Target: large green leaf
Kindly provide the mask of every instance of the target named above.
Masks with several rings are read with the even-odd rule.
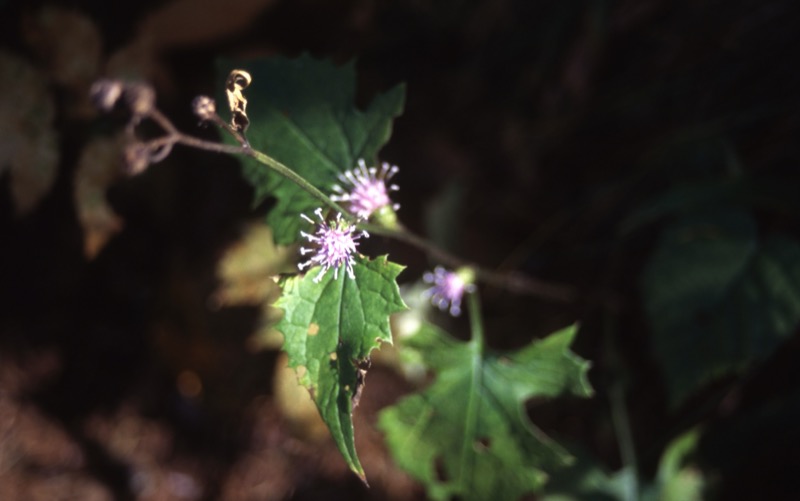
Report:
[[[566,464],[570,458],[567,452],[537,429],[528,419],[524,403],[532,397],[552,397],[567,392],[588,397],[592,392],[586,377],[589,364],[568,350],[577,328],[569,327],[516,351],[503,353],[484,351],[476,340],[466,343],[455,340],[428,324],[404,344],[404,349],[418,349],[428,366],[436,372],[436,380],[422,392],[405,398],[380,414],[379,425],[386,434],[391,453],[399,465],[427,486],[429,496],[434,499],[448,499],[454,496],[464,500],[513,499],[541,488],[547,477],[543,470]]]
[[[276,305],[284,310],[284,317],[275,328],[285,335],[284,349],[289,357],[289,365],[297,370],[300,382],[311,391],[313,398],[337,445],[351,469],[363,479],[365,474],[356,454],[352,421],[352,400],[358,389],[358,362],[366,360],[372,350],[382,342],[392,343],[388,316],[406,308],[401,298],[395,278],[404,269],[399,265],[387,261],[385,256],[371,261],[359,257],[354,267],[354,280],[341,268],[336,278],[330,269],[319,282],[313,282],[320,268],[312,268],[306,275],[287,278],[282,285],[284,293]]]
[[[759,237],[754,218],[747,212],[729,209],[698,215],[678,221],[664,230],[656,250],[646,266],[642,278],[645,305],[652,329],[654,353],[661,365],[672,400],[676,403],[699,386],[715,377],[741,369],[766,357],[793,332],[800,320],[800,245],[796,240],[781,236]]]
[[[399,85],[373,99],[365,111],[355,107],[355,72],[353,62],[339,66],[304,55],[294,59],[277,58],[220,62],[220,78],[224,79],[232,68],[246,69],[252,75],[252,83],[244,92],[248,100],[247,110],[250,121],[247,137],[251,145],[285,164],[325,193],[329,193],[339,173],[354,168],[358,159],[374,160],[379,150],[389,138],[393,119],[402,112],[404,101],[404,87]],[[268,214],[267,223],[273,230],[276,243],[287,244],[297,242],[302,221],[297,217],[301,213],[311,213],[320,203],[294,184],[268,170],[265,166],[248,158],[244,163],[244,175],[255,188],[256,204],[270,196],[277,198],[277,203]]]

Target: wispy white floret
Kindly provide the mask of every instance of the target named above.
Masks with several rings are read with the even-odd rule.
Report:
[[[400,208],[399,204],[393,203],[389,196],[390,192],[399,190],[398,186],[394,184],[386,185],[399,170],[398,166],[393,166],[387,163],[382,163],[380,168],[374,167],[368,167],[363,159],[359,159],[357,167],[338,176],[342,184],[333,185],[332,189],[335,193],[331,196],[331,200],[339,202],[347,202],[349,211],[360,218],[367,219],[375,212],[384,207],[391,207],[394,211]]]
[[[433,273],[427,271],[423,276],[423,280],[427,283],[433,284],[433,286],[423,292],[423,297],[430,298],[432,304],[436,306],[443,311],[449,307],[449,311],[452,316],[459,316],[461,312],[461,303],[464,293],[470,293],[475,291],[476,286],[472,283],[465,281],[463,274],[456,272],[450,272],[440,266],[436,266]]]
[[[301,270],[318,265],[322,267],[320,273],[314,278],[314,282],[319,282],[331,267],[334,271],[334,278],[338,278],[338,271],[343,264],[349,277],[354,280],[353,261],[359,238],[370,236],[364,231],[357,231],[356,226],[342,219],[341,213],[337,213],[336,220],[329,224],[322,215],[322,209],[319,208],[314,212],[319,220],[319,224],[302,213],[301,217],[310,223],[316,225],[316,232],[312,234],[301,231],[301,235],[311,243],[311,247],[300,247],[300,255],[313,254],[311,258],[297,266]]]

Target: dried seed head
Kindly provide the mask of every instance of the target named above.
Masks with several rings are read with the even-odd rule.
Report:
[[[111,111],[119,99],[123,92],[124,85],[121,81],[110,79],[101,79],[93,83],[90,89],[90,98],[94,105],[101,110],[107,112]]]
[[[203,121],[211,121],[216,115],[216,106],[214,100],[207,96],[202,95],[197,97],[193,100],[192,107],[195,115]]]
[[[126,145],[123,153],[126,167],[126,173],[130,175],[137,175],[145,171],[152,161],[151,156],[151,150],[146,144],[137,142]]]
[[[124,96],[132,114],[136,117],[142,117],[150,114],[155,107],[156,94],[153,88],[147,84],[139,83],[126,84],[124,90]]]

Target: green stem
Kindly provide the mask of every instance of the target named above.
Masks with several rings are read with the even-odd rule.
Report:
[[[481,354],[484,350],[484,329],[480,307],[480,303],[477,290],[471,293],[467,293],[469,315],[471,334],[471,343],[475,345],[475,349]]]
[[[626,390],[621,375],[623,368],[618,352],[615,346],[613,334],[616,330],[616,317],[612,314],[606,313],[604,321],[604,350],[608,359],[608,365],[612,368],[613,380],[609,386],[609,401],[612,424],[619,449],[622,463],[626,471],[622,481],[623,501],[639,501],[639,474],[637,464],[637,458],[633,436],[626,403]]]
[[[625,393],[622,383],[614,383],[609,390],[609,395],[612,421],[620,451],[622,462],[629,472],[623,485],[624,501],[637,501],[639,497],[638,475],[637,462],[633,439],[625,401]]]
[[[232,129],[216,115],[214,122],[222,126],[240,142],[239,146],[210,142],[181,133],[162,113],[154,109],[148,115],[168,133],[164,141],[179,143],[195,148],[222,153],[247,155],[275,172],[296,184],[324,205],[342,214],[347,221],[355,223],[358,219],[349,213],[293,170],[266,154],[250,147],[244,137]]]
[[[451,268],[472,267],[475,271],[476,277],[480,282],[517,293],[546,297],[559,301],[568,302],[575,300],[578,294],[572,287],[551,283],[528,277],[512,272],[499,272],[486,269],[437,247],[425,239],[414,234],[401,226],[397,228],[390,228],[361,222],[359,226],[370,233],[384,236],[407,243],[424,251],[430,256]]]
[[[322,192],[294,171],[280,162],[269,156],[257,150],[246,147],[244,153],[258,161],[282,176],[295,183],[313,197],[330,208],[342,214],[345,219],[352,223],[356,222],[356,218],[333,201]]]
[[[481,388],[483,386],[481,364],[483,360],[484,342],[483,327],[477,291],[468,295],[468,305],[472,337],[469,344],[471,364],[470,379],[470,390],[464,415],[464,433],[462,437],[461,450],[456,481],[464,482],[470,480],[464,476],[473,474],[476,469],[476,456],[471,452],[474,446],[474,440],[478,438],[479,426],[479,419],[482,393]]]
[[[576,297],[576,291],[568,286],[549,283],[513,273],[497,272],[483,268],[456,256],[436,246],[399,225],[395,229],[359,221],[356,217],[347,211],[293,170],[270,156],[247,145],[236,146],[212,142],[190,136],[179,132],[169,120],[155,109],[150,115],[168,134],[164,142],[181,144],[203,150],[229,154],[238,154],[248,156],[297,185],[325,206],[342,214],[348,222],[355,223],[368,232],[392,238],[409,244],[424,251],[430,256],[453,268],[469,266],[475,270],[477,279],[484,283],[518,293],[529,294],[566,302],[573,301]]]

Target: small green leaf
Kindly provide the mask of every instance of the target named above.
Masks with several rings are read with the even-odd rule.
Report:
[[[696,428],[683,433],[669,443],[661,456],[656,478],[650,481],[629,464],[610,474],[597,458],[580,446],[573,444],[570,449],[576,459],[569,467],[556,472],[547,486],[545,495],[540,496],[541,501],[625,501],[633,500],[646,501],[697,501],[702,499],[706,485],[704,473],[693,461],[701,436],[701,431]]]
[[[657,487],[658,495],[651,496],[654,500],[665,501],[698,501],[703,499],[703,490],[705,486],[705,480],[701,470],[687,461],[697,448],[701,434],[699,429],[691,429],[673,440],[667,447],[661,457],[657,477]]]
[[[249,102],[247,112],[251,122],[246,136],[252,146],[266,153],[292,169],[327,194],[337,181],[337,174],[355,167],[359,157],[371,162],[390,136],[393,119],[401,113],[404,103],[404,86],[399,85],[373,99],[365,111],[355,107],[355,72],[353,62],[339,66],[304,55],[296,59],[275,58],[244,61],[224,61],[219,65],[220,81],[234,68],[246,69],[252,75],[252,83],[244,92]],[[267,223],[273,230],[277,244],[296,243],[302,222],[297,215],[301,213],[311,213],[320,204],[295,184],[270,171],[264,165],[248,158],[244,162],[244,175],[255,188],[255,204],[272,195],[278,201],[267,216]]]
[[[759,237],[754,218],[747,212],[736,210],[721,210],[679,220],[664,231],[657,248],[644,270],[642,282],[645,304],[653,333],[653,349],[665,375],[673,403],[677,403],[701,385],[716,377],[736,371],[765,358],[794,331],[800,319],[800,245],[796,240],[779,236]]]
[[[524,402],[534,396],[553,397],[568,391],[581,397],[593,394],[585,375],[590,364],[568,351],[577,329],[571,326],[516,351],[503,353],[481,352],[479,342],[458,342],[429,324],[404,343],[404,349],[417,349],[437,375],[434,382],[422,392],[405,398],[380,414],[379,426],[386,434],[391,452],[397,463],[425,485],[432,499],[448,499],[456,496],[463,500],[512,499],[541,488],[547,476],[544,470],[569,463],[569,454],[535,427],[527,417]]]
[[[363,479],[365,474],[356,454],[352,421],[352,400],[358,386],[357,363],[368,358],[371,351],[382,342],[392,343],[388,316],[406,308],[402,300],[395,279],[404,267],[387,261],[386,256],[371,261],[364,258],[359,258],[354,266],[355,279],[351,279],[342,268],[336,278],[330,269],[319,282],[313,282],[320,268],[313,268],[303,276],[295,276],[283,281],[283,294],[276,305],[284,310],[284,317],[275,328],[285,335],[284,349],[289,357],[289,366],[297,370],[301,384],[308,388],[338,447],[351,469]]]

